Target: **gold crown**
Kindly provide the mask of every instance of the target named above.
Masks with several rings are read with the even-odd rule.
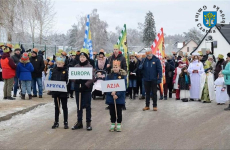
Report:
[[[121,62],[116,60],[113,61],[113,66],[120,66]]]

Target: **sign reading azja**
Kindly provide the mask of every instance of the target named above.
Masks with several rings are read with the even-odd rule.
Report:
[[[121,91],[126,91],[125,82],[125,80],[123,79],[119,79],[117,80],[110,80],[102,81],[101,84],[102,92],[106,92]]]
[[[44,82],[45,86],[45,90],[50,91],[54,91],[67,92],[66,83],[65,81],[55,81],[45,80]]]
[[[69,70],[69,79],[92,79],[93,77],[92,72],[93,72],[92,70],[94,69],[90,68],[74,67],[70,67]]]

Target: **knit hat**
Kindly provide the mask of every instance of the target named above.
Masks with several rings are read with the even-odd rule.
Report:
[[[119,47],[116,43],[114,46],[114,49],[119,49]]]
[[[102,48],[99,52],[99,56],[101,54],[105,56],[104,51]]]
[[[88,49],[82,48],[80,52],[80,55],[84,55],[88,60],[89,58],[88,53]]]
[[[223,59],[224,57],[224,55],[220,54],[218,56],[219,59]]]
[[[37,56],[38,52],[38,49],[37,48],[33,48],[32,51],[33,54],[34,52]]]
[[[3,51],[3,53],[7,53],[11,51],[10,50],[8,47],[2,47]]]
[[[230,57],[230,53],[227,53],[227,57]]]
[[[14,47],[14,51],[18,51],[17,50],[21,51],[21,48],[19,44],[16,44]]]
[[[26,52],[24,52],[21,58],[22,61],[28,61],[29,59],[28,53]]]
[[[56,62],[58,63],[62,62],[60,63],[65,63],[65,58],[60,56],[58,57],[56,57]]]

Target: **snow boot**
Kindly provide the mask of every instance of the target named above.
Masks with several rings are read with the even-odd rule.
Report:
[[[110,130],[108,131],[113,132],[114,132],[116,127],[116,124],[115,123],[111,123]]]
[[[64,122],[64,129],[69,129],[68,122]]]
[[[151,109],[150,108],[146,106],[146,107],[143,108],[143,111],[147,110]]]
[[[54,122],[54,126],[53,124],[52,129],[55,129],[59,127],[59,123],[58,122]]]
[[[161,95],[159,99],[159,100],[163,100],[163,95]]]
[[[119,132],[121,132],[121,123],[117,123],[116,131]]]
[[[230,103],[228,107],[223,110],[227,111],[230,110]]]
[[[87,131],[91,131],[92,130],[91,123],[92,122],[87,122]]]
[[[32,95],[30,93],[29,98],[30,101],[32,99]]]
[[[72,130],[82,129],[83,127],[82,120],[80,123],[80,121],[76,123],[75,124],[72,128]]]
[[[21,94],[21,99],[24,100],[25,100],[25,94]]]

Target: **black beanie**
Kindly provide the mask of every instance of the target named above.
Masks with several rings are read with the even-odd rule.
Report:
[[[230,53],[228,53],[227,56],[230,57]]]
[[[81,52],[80,55],[84,55],[88,60],[89,58],[88,54],[87,54],[83,52]]]

